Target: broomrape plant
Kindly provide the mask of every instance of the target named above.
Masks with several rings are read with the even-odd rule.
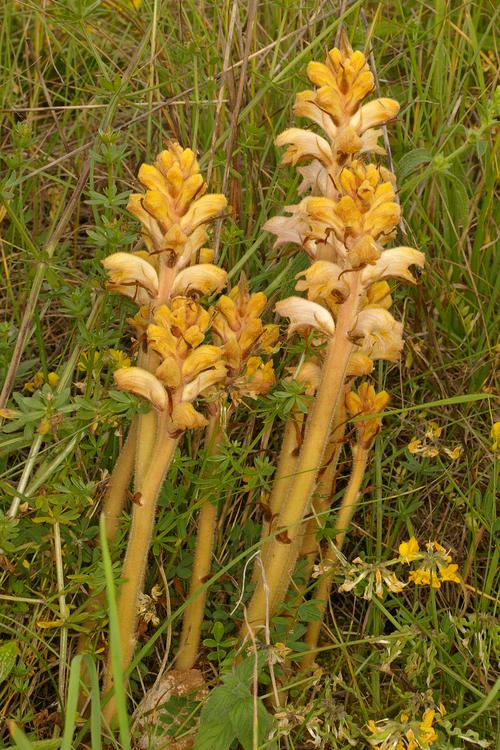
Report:
[[[365,597],[399,592],[410,582],[438,587],[445,580],[460,581],[448,553],[435,541],[422,553],[415,538],[401,544],[399,557],[386,563],[368,564],[357,558],[350,565],[341,554],[389,395],[375,390],[366,378],[355,387],[354,378],[369,376],[376,360],[398,361],[403,344],[402,326],[389,311],[392,301],[388,279],[415,282],[410,266],[424,267],[424,253],[407,246],[390,247],[401,217],[394,174],[369,158],[386,153],[379,143],[382,126],[395,119],[400,105],[387,97],[365,102],[374,89],[374,78],[364,55],[342,39],[340,49],[331,49],[324,63],[310,62],[307,73],[315,89],[298,93],[294,108],[295,115],[311,120],[324,134],[292,127],[277,137],[277,146],[287,146],[282,163],[299,165],[301,202],[285,208],[285,215],[272,218],[263,227],[276,237],[275,247],[293,243],[309,257],[311,265],[297,276],[296,291],[303,294],[278,301],[274,310],[289,321],[288,336],[307,336],[310,355],[289,372],[288,378],[297,383],[312,400],[307,414],[293,409],[283,431],[281,451],[263,522],[260,560],[253,573],[254,589],[246,608],[240,639],[254,641],[284,604],[291,581],[299,559],[304,563],[297,596],[300,600],[311,577],[317,579],[314,597],[319,616],[309,623],[302,669],[313,664],[323,616],[335,574],[342,571],[345,579],[339,591],[363,591]],[[279,327],[261,320],[268,300],[262,292],[251,292],[244,275],[233,289],[209,301],[227,285],[227,271],[214,264],[214,252],[206,247],[209,223],[225,210],[226,198],[209,192],[192,151],[172,142],[153,165],[143,164],[138,173],[144,192],[131,195],[128,208],[141,221],[144,249],[130,253],[118,252],[104,259],[109,291],[130,297],[138,307],[131,320],[137,344],[137,365],[121,362],[114,375],[118,389],[141,396],[150,410],[135,417],[113,473],[104,505],[107,540],[114,540],[130,482],[134,485],[132,520],[123,566],[118,608],[123,670],[131,663],[157,500],[168,468],[186,430],[206,428],[205,447],[208,456],[217,454],[234,410],[244,399],[266,394],[276,381],[270,355],[280,347]],[[189,594],[170,682],[187,684],[198,657],[217,519],[217,506],[207,498],[200,510]],[[353,467],[336,517],[334,541],[318,558],[316,535],[329,511],[335,488],[339,455],[349,441]],[[418,563],[406,583],[395,576],[392,565]],[[388,743],[387,729],[372,725],[372,744]],[[104,694],[114,688],[110,662],[104,676]],[[113,696],[105,706],[105,718],[112,720],[116,710]],[[280,662],[289,660],[289,650],[284,647]]]
[[[114,375],[118,388],[144,398],[152,407],[149,412],[136,418],[114,470],[104,508],[107,538],[114,539],[126,492],[133,471],[135,488],[132,521],[122,574],[124,579],[118,603],[123,670],[127,668],[133,656],[137,618],[137,606],[142,590],[155,516],[157,498],[180,439],[186,430],[208,426],[208,449],[222,437],[218,422],[219,408],[227,393],[231,393],[233,403],[266,392],[274,382],[273,362],[263,362],[258,353],[272,351],[278,335],[277,326],[263,326],[259,316],[267,302],[264,294],[250,295],[244,278],[229,296],[222,296],[213,308],[208,309],[198,300],[220,290],[226,283],[226,272],[212,263],[214,252],[203,246],[208,239],[207,224],[226,207],[226,199],[221,195],[208,193],[193,152],[173,143],[158,156],[154,166],[142,164],[138,178],[146,190],[145,194],[132,194],[127,208],[141,220],[145,250],[132,253],[115,253],[102,262],[108,274],[108,290],[131,297],[140,307],[131,320],[139,347],[138,366],[119,368]],[[215,523],[215,508],[209,502],[202,508],[191,589],[194,599],[186,612],[177,666],[183,670],[193,666],[198,649],[204,602],[203,596],[194,597],[209,571]],[[112,688],[111,665],[108,661],[104,681],[105,694]],[[209,419],[192,404],[202,397],[206,400]],[[116,709],[113,698],[105,706],[105,716],[111,721]],[[213,343],[206,343],[211,332]]]
[[[301,549],[309,556],[309,570],[312,555],[308,550],[313,528],[304,529],[304,521],[314,504],[323,511],[322,497],[330,498],[338,452],[334,446],[342,440],[344,400],[353,378],[371,373],[375,359],[398,360],[402,346],[402,325],[390,313],[391,298],[386,280],[394,278],[414,283],[410,265],[424,266],[424,253],[409,247],[385,248],[394,237],[401,211],[396,198],[394,175],[383,166],[366,162],[366,153],[384,154],[378,142],[382,132],[379,127],[395,118],[400,106],[394,100],[383,98],[362,104],[375,87],[374,78],[361,51],[354,52],[344,37],[340,49],[331,49],[324,63],[311,62],[306,73],[316,88],[298,94],[294,109],[296,115],[307,118],[322,129],[326,138],[310,130],[291,128],[277,137],[277,146],[288,146],[282,162],[298,166],[302,179],[299,191],[308,194],[297,205],[285,207],[286,215],[270,219],[264,228],[276,236],[275,247],[292,242],[307,253],[312,264],[298,277],[297,290],[306,293],[277,302],[276,312],[290,320],[288,335],[315,332],[317,357],[308,364],[312,389],[316,391],[314,401],[292,450],[285,443],[277,475],[281,490],[273,508],[272,533],[263,551],[263,575],[255,575],[256,587],[249,604],[243,634],[262,628],[283,602]],[[353,471],[339,516],[337,542],[341,546],[355,506],[371,445],[381,423],[372,417],[387,404],[387,393],[377,394],[366,384],[347,398],[347,409],[361,417],[371,417],[364,429],[358,428],[358,442],[353,450]],[[310,637],[311,647],[317,638]],[[316,489],[321,502],[315,500]]]

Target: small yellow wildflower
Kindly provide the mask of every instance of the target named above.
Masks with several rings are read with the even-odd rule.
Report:
[[[35,375],[32,381],[27,382],[24,386],[24,389],[30,392],[33,392],[38,389],[44,384],[45,380],[43,372],[39,371]]]
[[[400,560],[404,563],[409,563],[414,560],[419,556],[420,550],[419,545],[417,539],[413,536],[406,542],[402,542],[399,547]]]
[[[115,349],[108,349],[107,353],[113,364],[116,369],[124,367],[128,367],[131,365],[131,361],[129,357],[121,350]]]
[[[47,377],[47,381],[51,388],[56,388],[59,382],[59,375],[55,372],[50,372]]]
[[[398,720],[385,719],[377,722],[370,720],[367,724],[369,730],[374,736],[369,738],[369,744],[383,750],[429,750],[438,737],[434,727],[435,709],[425,709],[421,721],[417,719],[411,720],[408,714],[403,712]]]
[[[425,435],[426,439],[431,440],[435,440],[440,438],[442,434],[443,428],[439,426],[436,422],[432,421],[427,423]]]
[[[415,553],[411,559],[403,559],[403,555],[401,552],[402,544],[400,547],[401,558],[403,562],[409,562],[417,559],[421,561],[420,566],[409,574],[409,581],[413,582],[417,585],[427,585],[437,589],[441,588],[441,583],[447,581],[459,583],[461,580],[458,574],[458,565],[452,562],[452,558],[442,545],[435,541],[426,543],[426,552],[422,553]]]
[[[463,451],[463,449],[461,445],[457,445],[455,448],[451,449],[445,447],[443,450],[446,455],[453,461],[455,461],[459,459]]]
[[[496,453],[500,451],[500,421],[493,423],[490,435],[493,440],[491,448],[492,452]]]
[[[423,448],[422,441],[418,439],[414,438],[407,446],[408,450],[411,454],[416,454],[421,453]]]

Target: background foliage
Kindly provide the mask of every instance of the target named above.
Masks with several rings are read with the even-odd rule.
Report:
[[[99,501],[137,401],[113,390],[112,371],[131,355],[126,304],[104,293],[101,259],[112,252],[135,247],[139,226],[124,208],[138,169],[172,137],[198,151],[212,191],[226,193],[232,208],[213,238],[234,283],[243,269],[253,289],[265,291],[272,302],[290,292],[304,261],[298,254],[276,254],[261,224],[296,198],[297,178],[292,170],[281,167],[273,139],[290,122],[294,93],[305,87],[305,66],[332,47],[341,17],[354,47],[372,49],[381,92],[403,104],[397,124],[390,128],[390,141],[403,209],[402,242],[427,252],[427,267],[417,288],[399,300],[407,334],[402,364],[379,368],[378,383],[392,393],[391,412],[378,443],[368,482],[346,552],[349,558],[389,559],[401,538],[437,539],[452,551],[466,585],[442,588],[435,596],[412,590],[379,602],[335,594],[322,647],[323,677],[298,681],[291,694],[293,708],[279,726],[291,748],[310,747],[316,732],[322,747],[364,746],[367,720],[394,716],[429,692],[448,709],[436,748],[493,746],[499,641],[494,452],[490,432],[494,418],[496,337],[495,304],[500,276],[494,203],[498,161],[498,130],[487,125],[498,112],[498,6],[492,2],[356,2],[344,5],[316,0],[234,3],[109,0],[3,0],[0,36],[1,262],[0,381],[5,380],[16,341],[25,343],[0,441],[0,630],[0,735],[4,743],[25,741],[18,732],[11,741],[6,720],[14,720],[33,741],[55,740],[43,747],[71,747],[75,719],[70,696],[63,698],[89,587],[105,587],[99,542]],[[146,589],[162,626],[160,638],[153,615],[141,621],[141,652],[130,682],[135,702],[169,657],[190,573],[194,516],[203,498],[212,493],[222,508],[202,663],[209,684],[231,660],[240,608],[232,618],[245,561],[259,539],[261,515],[258,502],[270,483],[280,426],[297,394],[282,386],[268,399],[251,403],[234,423],[212,479],[201,479],[205,459],[194,435],[176,460],[162,494]],[[310,611],[305,604],[286,645],[297,648]],[[411,453],[406,446],[417,438],[431,451]],[[15,521],[5,514],[17,496],[21,511]],[[26,309],[34,311],[24,332],[22,324]],[[119,559],[127,525],[113,558]]]

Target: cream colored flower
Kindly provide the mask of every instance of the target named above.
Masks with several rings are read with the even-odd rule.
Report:
[[[175,296],[179,295],[188,296],[194,292],[203,295],[208,295],[220,290],[226,285],[227,279],[227,272],[223,269],[216,266],[210,263],[202,263],[185,268],[177,274],[172,287],[172,295]]]
[[[381,359],[392,361],[398,361],[403,346],[402,333],[402,324],[394,319],[388,311],[382,308],[366,308],[359,313],[355,329],[351,334],[354,340],[361,338],[360,351],[374,360]]]
[[[139,256],[131,253],[117,252],[104,259],[102,263],[108,274],[108,288],[112,291],[127,295],[142,304],[158,294],[158,275],[151,263]],[[142,290],[147,293],[141,295]]]
[[[124,367],[115,371],[114,378],[119,390],[129,392],[142,397],[149,401],[156,410],[162,411],[167,408],[167,395],[161,382],[151,373],[139,367]]]
[[[410,283],[416,283],[416,279],[409,270],[409,266],[414,265],[422,269],[426,261],[423,253],[412,248],[408,247],[397,247],[389,249],[383,251],[375,264],[366,266],[363,270],[362,275],[362,281],[365,286],[384,279],[388,279],[392,278],[401,279]]]
[[[326,335],[331,337],[335,330],[335,325],[331,314],[323,307],[316,303],[296,296],[292,296],[284,300],[279,301],[275,307],[276,312],[281,316],[290,318],[290,324],[288,330],[288,335],[291,335],[294,331],[306,328],[314,328]]]
[[[299,280],[296,286],[297,291],[306,291],[308,298],[313,301],[320,300],[324,302],[331,308],[333,305],[342,303],[347,297],[350,291],[350,287],[345,276],[342,276],[342,269],[336,264],[323,260],[315,262],[307,269],[296,276]]]
[[[294,166],[300,159],[309,158],[316,158],[327,164],[334,162],[334,157],[330,146],[325,139],[312,132],[297,128],[291,128],[286,130],[277,137],[275,142],[278,147],[288,145],[288,148],[283,157],[282,162],[286,164],[290,163]]]

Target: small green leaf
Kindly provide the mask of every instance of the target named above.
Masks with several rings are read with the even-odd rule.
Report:
[[[424,148],[418,148],[409,152],[402,157],[399,162],[396,169],[398,180],[401,183],[421,166],[421,165],[430,163],[432,161],[433,157],[431,152]]]
[[[0,647],[0,683],[6,679],[14,667],[17,657],[18,652],[17,643],[14,641],[6,641]]]
[[[304,622],[312,622],[317,621],[321,619],[321,615],[320,611],[317,606],[320,602],[317,600],[310,600],[300,605],[297,613],[299,621]]]

